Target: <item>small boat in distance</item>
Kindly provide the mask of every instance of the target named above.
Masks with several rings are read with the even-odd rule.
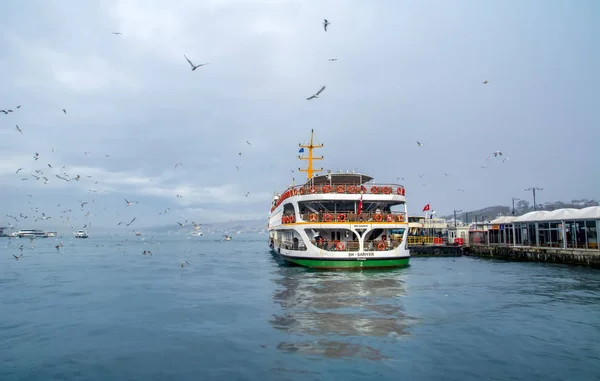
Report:
[[[194,231],[189,233],[190,236],[194,236],[198,237],[203,236],[203,233],[200,231]]]
[[[231,240],[231,236],[227,235],[224,235],[224,236],[223,240],[225,241],[229,241]]]
[[[78,230],[75,234],[75,238],[88,238],[88,235],[86,230],[82,229],[83,230]]]
[[[48,237],[55,237],[57,236],[57,232],[47,232],[46,235]]]

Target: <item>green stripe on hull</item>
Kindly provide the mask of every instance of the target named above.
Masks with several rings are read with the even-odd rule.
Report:
[[[284,259],[295,264],[310,268],[323,269],[365,269],[380,268],[403,267],[407,267],[409,264],[409,257],[395,258],[391,259],[365,260],[335,260],[313,259],[299,259],[285,256]]]

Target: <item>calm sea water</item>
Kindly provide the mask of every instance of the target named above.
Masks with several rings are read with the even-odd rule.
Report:
[[[58,253],[55,238],[35,240],[31,249],[29,240],[0,240],[0,380],[362,380],[598,380],[600,375],[600,271],[585,268],[458,258],[412,259],[411,268],[394,270],[355,272],[321,272],[283,265],[267,251],[267,235],[236,235],[231,242],[218,242],[218,235],[191,238],[167,236],[139,239],[132,237],[93,237],[87,240],[67,240]],[[24,243],[23,256],[18,262],[12,257]],[[152,256],[142,256],[143,250],[152,250]],[[179,265],[182,260],[190,262],[183,268]]]

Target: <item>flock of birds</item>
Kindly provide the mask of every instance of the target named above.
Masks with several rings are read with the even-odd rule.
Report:
[[[68,183],[73,182],[86,182],[94,186],[99,184],[91,175],[71,173],[68,165],[56,166],[50,162],[46,162],[46,165],[40,168],[36,168],[27,176],[22,176],[20,181],[36,180],[48,185],[52,178]],[[88,200],[79,200],[78,205],[83,214],[84,222],[73,221],[77,219],[73,214],[73,208],[64,207],[59,216],[55,216],[68,226],[74,229],[76,224],[84,229],[92,226],[91,217],[106,210],[105,208],[95,212],[90,208],[102,193],[99,189],[93,188],[86,193],[92,198]],[[28,202],[31,211],[29,215],[22,213],[18,216],[6,215],[9,219],[8,226],[10,232],[16,229],[18,224],[30,218],[34,221],[52,219],[30,200]],[[196,64],[184,53],[185,59],[193,72],[202,67],[211,64],[208,62]],[[1,109],[0,112],[6,116],[21,110],[21,104],[13,108]],[[130,227],[138,218],[134,216],[131,220],[120,221],[116,224],[117,228],[121,226]],[[309,100],[318,99],[327,87],[323,85],[318,91],[305,99]],[[131,201],[125,198],[125,208],[133,207],[138,201]],[[33,155],[33,161],[38,163],[43,157],[36,151]],[[186,227],[188,221],[181,215],[183,222],[177,221],[178,225],[182,228]],[[325,18],[322,24],[326,33],[331,23]],[[16,132],[24,136],[24,129],[16,124]],[[23,245],[20,245],[21,255],[14,255],[16,261],[23,257]],[[495,158],[503,157],[502,151],[496,151],[492,153]],[[169,214],[170,208],[161,211],[157,215],[162,216]],[[193,229],[197,231],[202,225],[192,222]],[[14,173],[18,175],[26,169],[18,167]],[[55,246],[58,251],[63,247],[65,243],[61,242]],[[175,170],[184,164],[178,161],[174,166]],[[144,250],[142,255],[151,255],[151,250]],[[418,148],[424,146],[423,142],[417,141]],[[122,32],[112,32],[113,35],[122,36]],[[61,110],[64,115],[68,114],[65,107]],[[328,61],[335,62],[338,58],[329,58]],[[91,152],[84,152],[84,156],[90,156]],[[182,194],[177,194],[176,198],[184,198]],[[110,158],[110,154],[103,154],[106,159]],[[251,146],[251,142],[246,139],[246,145]],[[504,157],[502,162],[508,161],[509,157]],[[183,261],[180,266],[190,263]],[[245,197],[249,197],[250,192],[246,192]],[[419,178],[423,178],[424,174],[419,174]],[[401,176],[396,180],[405,180]],[[445,177],[451,175],[444,172]],[[486,79],[483,84],[489,84]],[[242,151],[237,154],[242,157]],[[239,164],[235,169],[240,170]],[[480,168],[487,168],[485,165]],[[491,160],[491,156],[486,159]],[[32,198],[32,194],[27,196]],[[6,248],[10,245],[10,240]],[[133,231],[128,234],[136,233]]]

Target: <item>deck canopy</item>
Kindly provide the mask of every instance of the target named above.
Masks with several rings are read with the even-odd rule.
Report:
[[[593,206],[582,209],[565,208],[552,211],[536,211],[530,212],[518,217],[504,216],[496,219],[490,222],[492,224],[506,224],[515,223],[536,222],[559,221],[590,220],[600,219],[600,206]]]
[[[312,185],[333,185],[331,186],[340,185],[361,185],[373,179],[372,177],[367,175],[355,173],[332,173],[328,174],[320,175],[315,176],[307,181],[307,184]]]

